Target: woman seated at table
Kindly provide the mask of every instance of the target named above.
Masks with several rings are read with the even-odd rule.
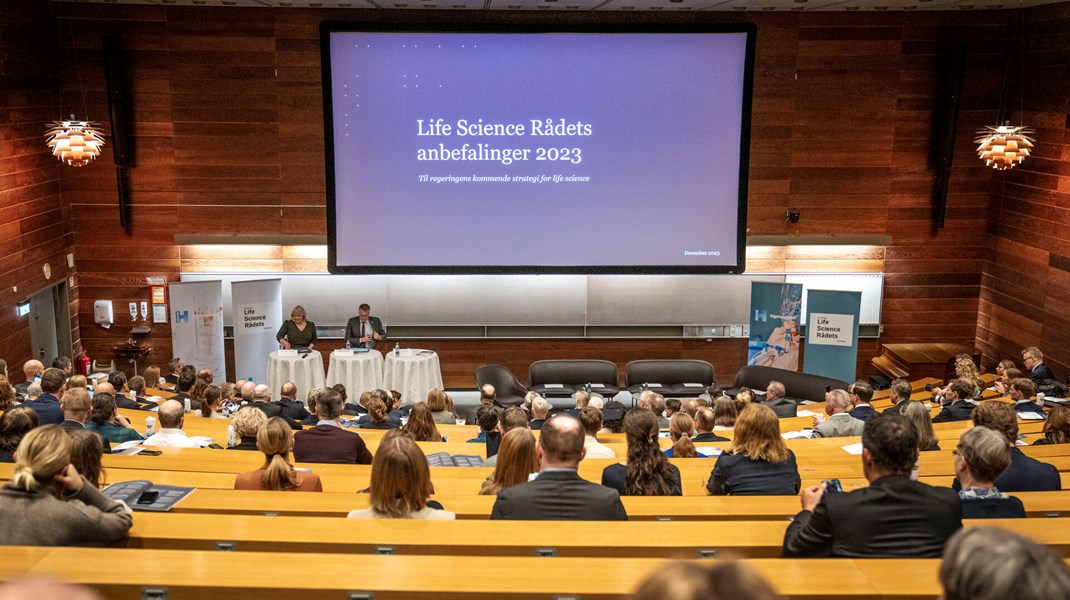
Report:
[[[0,417],[0,462],[7,463],[14,463],[14,453],[25,434],[37,427],[39,423],[38,413],[28,406],[18,406],[7,410]]]
[[[697,458],[697,452],[692,441],[695,429],[694,421],[691,416],[683,412],[678,412],[673,414],[670,420],[670,426],[669,430],[670,438],[673,444],[672,448],[667,449],[664,453],[667,458]]]
[[[360,424],[360,429],[395,429],[400,427],[400,423],[392,421],[388,417],[388,409],[382,398],[373,394],[366,400],[366,407],[368,410],[368,421]]]
[[[723,395],[716,398],[713,403],[714,423],[713,431],[719,431],[730,430],[734,427],[738,412],[735,400]]]
[[[257,436],[260,429],[267,420],[265,413],[255,406],[248,405],[242,407],[234,414],[228,427],[228,450],[240,450],[253,451],[257,450]]]
[[[1035,441],[1032,445],[1061,444],[1070,443],[1070,407],[1064,406],[1059,406],[1052,409],[1048,414],[1043,426],[1043,433],[1044,437]]]
[[[23,438],[16,452],[17,459],[9,482],[0,489],[0,520],[3,524],[4,535],[2,543],[6,545],[40,546],[107,545],[125,537],[132,524],[131,513],[125,505],[104,496],[83,478],[71,464],[71,439],[65,430],[56,425],[46,425],[30,431]]]
[[[418,442],[442,442],[447,441],[445,437],[441,435],[432,417],[431,411],[426,403],[420,402],[413,406],[410,411],[408,416],[408,420],[403,429],[413,436],[414,440]]]
[[[382,439],[372,461],[370,484],[370,508],[351,511],[347,517],[360,519],[377,518],[394,518],[440,520],[452,520],[456,518],[454,513],[429,507],[428,499],[434,493],[427,458],[410,435],[402,431],[387,432]]]
[[[983,426],[976,426],[961,434],[953,461],[955,474],[961,485],[959,496],[962,501],[962,519],[992,518],[1025,518],[1026,514],[1021,500],[1001,492],[994,485],[995,479],[1011,465],[1011,451],[1003,434]]]
[[[319,476],[309,472],[298,473],[290,463],[288,459],[292,441],[292,429],[282,417],[272,417],[266,421],[256,434],[256,448],[265,455],[266,462],[262,467],[254,471],[238,474],[235,481],[234,489],[242,490],[293,491],[322,492],[322,486]]]
[[[314,322],[308,321],[305,309],[300,305],[296,305],[291,312],[291,319],[284,322],[277,333],[276,337],[281,346],[285,349],[313,349],[318,339]]]
[[[223,419],[227,418],[223,413],[223,395],[221,386],[208,386],[205,391],[200,406],[201,416],[206,418]]]
[[[146,383],[146,388],[158,389],[166,383],[161,377],[161,372],[159,367],[155,366],[150,366],[143,370],[142,375]]]
[[[102,393],[95,395],[92,401],[89,419],[85,424],[85,428],[106,439],[110,442],[115,444],[131,441],[145,439],[131,425],[129,421],[118,412],[114,396],[110,394]]]
[[[436,388],[431,388],[427,394],[427,404],[430,409],[432,414],[432,418],[436,424],[455,424],[456,420],[456,416],[452,411],[448,409],[448,401],[447,396],[443,390]]]
[[[651,411],[643,409],[632,409],[624,416],[623,425],[627,447],[627,465],[614,464],[604,468],[601,481],[602,485],[614,488],[622,495],[647,496],[682,495],[680,470],[669,462],[659,446],[659,428],[657,418]]]
[[[496,495],[500,490],[528,481],[531,474],[539,472],[540,464],[535,448],[536,442],[534,436],[529,429],[520,427],[511,429],[502,436],[493,473],[483,483],[479,495]]]
[[[750,403],[742,410],[735,424],[734,437],[729,447],[718,458],[707,484],[707,491],[713,495],[796,495],[799,491],[801,482],[795,456],[787,447],[781,435],[778,418],[772,409],[762,404]]]
[[[940,451],[939,441],[933,429],[930,410],[925,407],[924,403],[917,401],[907,401],[901,408],[901,414],[909,419],[914,425],[917,432],[918,444],[918,450],[922,452],[927,451]]]
[[[72,441],[71,450],[71,463],[87,482],[99,490],[104,482],[105,471],[102,465],[103,447],[100,435],[88,429],[73,429],[68,431]]]

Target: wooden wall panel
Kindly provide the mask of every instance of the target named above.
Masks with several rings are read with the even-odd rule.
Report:
[[[998,257],[1016,258],[997,251],[990,221],[1007,221],[1007,241],[1024,244],[1039,230],[1028,223],[1037,217],[1070,220],[1057,207],[1067,208],[1066,143],[1041,151],[1034,170],[997,178],[973,158],[972,130],[995,119],[1002,53],[1012,11],[924,12],[671,15],[682,20],[752,20],[758,24],[748,226],[754,235],[888,235],[893,241],[883,252],[886,280],[883,342],[942,341],[981,343],[988,357],[1003,352],[1005,340],[1034,330],[1010,314],[1030,318],[1029,308],[1056,306],[1053,293],[1041,303],[1019,298],[1005,286],[1010,270],[997,271]],[[173,241],[174,234],[325,234],[322,109],[317,26],[322,19],[379,19],[376,11],[56,4],[56,21],[40,25],[72,33],[61,38],[60,51],[78,50],[76,64],[85,77],[90,112],[106,116],[98,33],[121,33],[128,51],[138,163],[131,171],[134,229],[129,237],[119,228],[110,156],[82,172],[59,172],[64,199],[60,209],[72,228],[64,243],[77,257],[82,335],[91,354],[104,356],[127,335],[118,327],[106,332],[91,323],[90,300],[106,297],[118,303],[147,299],[146,275],[177,279],[181,257]],[[931,223],[933,174],[927,163],[944,40],[961,39],[971,43],[945,228],[934,231]],[[579,340],[563,345],[497,340],[465,343],[450,378],[504,351],[517,366],[558,351],[634,356],[618,341]],[[1040,33],[1030,50],[1057,77],[1065,73],[1064,8],[1041,7],[1027,12]],[[741,341],[720,341],[716,353],[677,339],[655,351],[714,357],[720,374],[733,374],[745,356]],[[1033,109],[1047,136],[1066,131],[1057,117],[1066,100],[1064,94],[1047,93]],[[561,13],[539,15],[547,20],[636,21],[650,15]],[[169,327],[156,325],[150,335],[156,364],[164,363],[169,353]],[[1070,234],[1046,236],[1047,252],[1070,257]],[[315,269],[323,257],[287,257],[282,262],[299,270]],[[14,178],[0,170],[0,205],[7,207]],[[47,197],[51,179],[30,175],[22,182]],[[1004,210],[1003,188],[1035,205]],[[880,345],[864,341],[859,373]],[[419,11],[420,20],[457,19],[458,15]],[[799,224],[784,222],[787,207],[802,211]],[[1053,92],[1061,89],[1034,72],[1035,84]],[[512,19],[508,14],[480,13],[483,20]],[[1043,318],[1036,319],[1045,335],[1053,335]],[[19,93],[34,93],[34,85],[23,85]],[[0,267],[9,254],[0,247]]]

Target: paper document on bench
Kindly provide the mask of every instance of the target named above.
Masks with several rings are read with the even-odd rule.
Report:
[[[102,491],[103,495],[113,499],[125,502],[129,507],[135,511],[166,512],[171,510],[176,504],[196,489],[192,487],[186,487],[163,485],[155,485],[149,480],[134,480],[111,484]],[[150,502],[144,503],[138,502],[145,493],[157,493],[156,497]]]
[[[863,446],[861,442],[841,447],[848,453],[854,455],[862,455]]]

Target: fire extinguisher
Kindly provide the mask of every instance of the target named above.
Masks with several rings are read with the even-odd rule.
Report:
[[[80,355],[77,359],[77,372],[84,376],[89,376],[92,362],[85,349],[83,349]]]

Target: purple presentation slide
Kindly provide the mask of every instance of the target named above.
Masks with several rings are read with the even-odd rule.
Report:
[[[329,35],[333,144],[335,264],[340,267],[592,268],[680,266],[691,268],[736,266],[741,191],[740,174],[746,75],[747,33],[447,33],[333,32]]]

